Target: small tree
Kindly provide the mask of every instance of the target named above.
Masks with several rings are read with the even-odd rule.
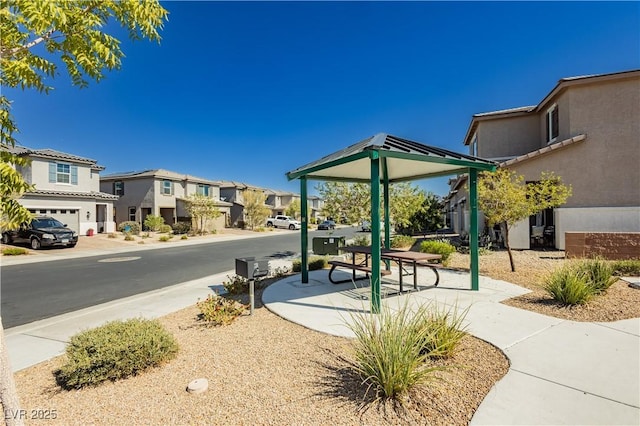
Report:
[[[296,199],[291,202],[291,203],[287,208],[285,211],[285,214],[296,219],[299,219],[301,214],[301,205],[300,200]]]
[[[244,211],[247,223],[252,230],[254,229],[256,225],[263,224],[269,216],[270,212],[270,208],[265,204],[266,200],[266,196],[262,191],[256,190],[248,190],[248,189],[243,192],[244,206]]]
[[[504,231],[504,238],[509,257],[512,272],[516,272],[509,241],[509,230],[516,223],[546,209],[561,206],[571,196],[572,188],[563,184],[560,177],[544,171],[537,182],[526,184],[523,177],[508,169],[499,169],[493,173],[483,173],[478,181],[478,207],[484,214],[489,226],[500,224]]]
[[[408,225],[399,227],[398,231],[404,233],[413,234],[430,231],[438,230],[444,226],[444,220],[442,212],[442,204],[440,198],[436,195],[430,192],[426,194],[420,210],[414,212],[412,216],[410,217]]]
[[[198,194],[193,194],[187,197],[186,208],[189,214],[192,218],[195,225],[195,232],[201,235],[205,233],[207,224],[209,220],[214,220],[222,214],[216,205],[213,199],[204,195]]]
[[[144,221],[144,225],[150,230],[155,232],[159,230],[162,225],[164,225],[165,221],[163,217],[162,216],[150,215],[152,214],[148,215],[147,215]]]

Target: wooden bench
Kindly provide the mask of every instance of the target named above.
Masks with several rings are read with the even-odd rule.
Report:
[[[330,270],[328,275],[329,279],[333,284],[337,284],[359,280],[365,279],[369,279],[369,274],[372,273],[372,268],[368,266],[345,262],[333,260],[328,262],[332,266]],[[350,279],[339,280],[335,280],[332,278],[332,274],[338,267],[347,269],[351,269],[353,272],[353,277]],[[381,268],[380,275],[388,275],[392,272]],[[356,271],[361,271],[367,273],[364,275],[356,276]]]

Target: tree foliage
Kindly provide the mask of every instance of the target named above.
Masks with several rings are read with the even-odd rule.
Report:
[[[301,203],[299,199],[294,199],[290,204],[285,211],[285,215],[292,217],[296,219],[299,219],[301,214]]]
[[[355,223],[365,220],[369,220],[371,216],[371,196],[370,185],[362,183],[326,182],[316,187],[324,203],[323,211],[324,215],[339,220],[345,217],[348,223]],[[409,225],[413,215],[422,209],[422,205],[426,196],[424,191],[408,183],[391,184],[389,189],[390,197],[389,207],[390,211],[390,220],[394,225],[405,226]],[[381,217],[383,217],[383,206],[381,205]]]
[[[509,255],[511,268],[515,273],[515,268],[509,242],[509,230],[518,222],[546,209],[561,206],[571,196],[572,190],[571,186],[564,185],[561,178],[549,172],[543,172],[537,182],[525,183],[523,175],[517,175],[514,171],[502,168],[492,173],[483,173],[478,180],[478,207],[484,214],[489,226],[500,224],[504,231],[505,242]]]
[[[73,84],[82,88],[88,86],[88,80],[100,81],[104,76],[104,72],[119,69],[124,56],[118,39],[104,31],[110,20],[114,20],[127,30],[130,38],[135,40],[143,38],[160,41],[160,31],[169,13],[155,0],[44,1],[22,0],[0,0],[0,87],[34,89],[45,94],[51,90],[50,82],[58,73],[58,64],[63,63]],[[25,165],[24,160],[7,151],[17,143],[13,135],[19,131],[11,114],[11,102],[4,94],[0,94],[0,142],[2,170],[2,185],[0,213],[3,227],[12,227],[31,215],[16,201],[24,192],[33,189],[22,178],[12,165]]]
[[[193,220],[195,231],[200,234],[204,234],[207,229],[208,221],[210,220],[214,220],[219,217],[222,213],[216,205],[214,200],[211,198],[201,194],[193,194],[188,196],[186,202],[186,208]]]
[[[264,224],[269,215],[271,210],[265,203],[267,198],[263,191],[255,190],[248,190],[243,191],[244,207],[244,211],[247,225],[253,230],[256,226]]]
[[[432,231],[436,231],[444,226],[444,220],[442,210],[442,204],[440,198],[436,195],[430,192],[426,193],[420,209],[417,209],[410,218],[407,225],[397,227],[398,232],[410,235]]]

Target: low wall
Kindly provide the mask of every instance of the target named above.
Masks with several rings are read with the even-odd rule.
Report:
[[[581,258],[598,256],[607,259],[627,259],[640,258],[640,232],[565,232],[565,253],[567,258],[572,257],[576,257]]]

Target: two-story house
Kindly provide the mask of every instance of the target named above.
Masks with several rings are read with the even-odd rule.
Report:
[[[229,226],[236,227],[243,227],[246,220],[244,208],[245,204],[243,193],[247,190],[254,190],[264,192],[266,196],[266,189],[239,182],[231,181],[220,181],[220,194],[223,200],[232,204],[230,208],[230,215]],[[264,205],[267,205],[266,200]]]
[[[34,191],[23,194],[19,202],[32,213],[54,217],[82,235],[87,234],[91,228],[94,232],[113,232],[116,226],[112,220],[114,204],[118,197],[100,191],[100,172],[105,169],[94,160],[49,149],[33,149],[21,146],[17,146],[9,150],[18,156],[29,158],[30,165],[15,167],[27,183],[34,185]]]
[[[317,196],[308,196],[308,210],[309,218],[315,220],[316,222],[321,219],[322,215],[322,211],[324,204],[323,200]]]
[[[265,203],[271,208],[271,213],[272,217],[279,215],[285,215],[287,210],[291,205],[295,201],[300,202],[300,195],[289,192],[281,191],[277,191],[268,189],[264,191],[267,196]]]
[[[606,74],[564,78],[536,105],[473,115],[464,142],[472,155],[500,162],[500,167],[506,167],[525,177],[525,181],[533,181],[539,177],[541,172],[550,171],[561,177],[564,183],[572,185],[573,193],[564,206],[538,214],[516,225],[510,232],[510,243],[513,248],[527,249],[540,244],[565,249],[565,232],[640,232],[640,69]],[[446,199],[449,224],[458,232],[468,230],[468,208],[465,188],[466,176],[450,180],[450,192]]]
[[[210,224],[211,228],[216,229],[224,228],[229,220],[231,204],[220,199],[220,183],[219,182],[161,169],[112,174],[101,177],[100,182],[101,191],[119,196],[118,200],[115,204],[114,215],[115,222],[134,221],[143,224],[146,216],[151,214],[163,217],[166,224],[173,224],[179,221],[191,221],[185,206],[185,199],[192,194],[198,194],[211,197],[222,215]]]

